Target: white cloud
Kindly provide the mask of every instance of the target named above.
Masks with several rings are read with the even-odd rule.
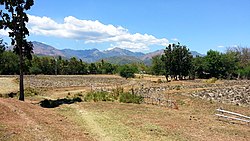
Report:
[[[171,40],[175,42],[178,42],[180,40],[176,38],[172,38]]]
[[[108,42],[113,45],[110,47],[118,47],[131,50],[132,51],[144,51],[149,50],[149,47],[157,45],[160,46],[167,46],[169,41],[165,38],[158,39],[152,35],[136,33],[134,34],[129,33],[128,29],[126,29],[120,26],[115,26],[110,24],[106,25],[98,21],[86,20],[81,20],[76,18],[72,16],[65,17],[63,23],[58,23],[52,19],[48,17],[41,17],[29,15],[29,20],[28,27],[31,34],[60,37],[61,38],[67,38],[77,40],[82,40],[86,43],[101,43]]]
[[[224,48],[224,46],[220,45],[216,47],[220,48]]]

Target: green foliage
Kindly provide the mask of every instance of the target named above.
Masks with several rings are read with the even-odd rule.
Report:
[[[24,89],[24,93],[25,97],[31,97],[39,95],[40,92],[37,90],[33,88],[29,87],[28,87]],[[18,97],[20,94],[20,92],[18,92],[17,95]]]
[[[96,102],[99,101],[114,101],[115,98],[109,93],[104,91],[99,91],[101,92],[91,92],[87,93],[85,97],[84,96],[84,101],[89,101],[87,102],[92,101]]]
[[[246,79],[250,79],[250,65],[248,66],[247,66],[244,68],[238,70],[238,72],[240,76],[240,78]]]
[[[8,32],[11,39],[11,43],[14,47],[13,49],[15,53],[19,55],[19,60],[20,64],[19,68],[20,72],[20,95],[19,100],[25,101],[24,100],[24,94],[23,75],[23,71],[24,57],[28,58],[29,60],[33,59],[31,54],[33,49],[33,45],[32,43],[27,41],[26,36],[30,34],[29,33],[28,29],[26,26],[28,22],[28,17],[25,11],[30,9],[34,2],[33,0],[1,0],[0,5],[5,8],[5,11],[1,10],[0,13],[0,29],[9,29],[10,31]]]
[[[120,76],[121,76],[127,79],[128,78],[134,78],[135,76],[136,75],[134,73],[138,72],[137,68],[135,66],[129,65],[122,65],[124,66],[120,66],[119,71]]]
[[[87,93],[84,97],[84,101],[90,102],[91,101],[97,102],[100,101],[114,101],[119,100],[119,102],[128,103],[132,103],[139,104],[143,102],[143,97],[139,96],[137,96],[128,92],[124,92],[122,87],[117,87],[115,90],[114,88],[112,92],[99,91],[97,92],[91,92]]]
[[[164,54],[163,58],[162,58],[165,63],[165,66],[166,76],[171,75],[172,75],[176,78],[177,75],[181,77],[179,78],[182,78],[182,76],[187,76],[190,74],[192,67],[192,57],[191,53],[188,48],[184,45],[180,45],[180,43],[176,44],[169,44],[169,45],[164,51],[165,54]]]
[[[119,99],[120,102],[125,103],[132,103],[139,104],[143,102],[143,97],[142,96],[138,96],[127,92],[125,93],[121,93]]]
[[[36,89],[29,87],[25,88],[25,91],[24,92],[26,97],[30,97],[38,95],[39,93]]]
[[[231,78],[235,77],[237,72],[238,66],[238,61],[237,56],[233,53],[228,53],[224,54],[217,51],[216,51],[211,50],[207,52],[207,56],[206,56],[197,63],[195,64],[196,66],[196,71],[198,72],[198,76],[202,76],[201,75],[205,76],[205,78],[209,78],[213,77],[220,78]],[[203,71],[203,74],[200,73],[200,71]]]
[[[0,39],[0,56],[1,58],[1,54],[5,51],[5,44],[3,43],[3,39]]]
[[[116,70],[116,66],[111,64],[112,63],[107,62],[103,60],[100,61],[102,62],[99,62],[95,63],[98,75],[99,74],[114,74]]]
[[[164,60],[162,56],[159,55],[152,58],[152,59],[151,74],[156,75],[165,75],[165,64],[163,60]]]
[[[118,100],[119,96],[123,93],[124,93],[124,91],[123,87],[121,87],[117,86],[115,90],[114,88],[111,93],[112,97],[116,100]]]
[[[12,52],[8,51],[6,51],[1,54],[0,67],[0,74],[11,75],[15,74],[19,74],[19,65],[18,63],[19,59],[17,55]]]

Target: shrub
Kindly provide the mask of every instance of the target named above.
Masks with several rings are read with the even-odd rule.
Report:
[[[102,101],[114,101],[114,97],[109,93],[104,91],[99,91],[101,92],[92,92],[86,93],[88,94],[84,97],[84,101],[95,101],[93,102]]]
[[[114,99],[117,100],[118,100],[118,99],[120,95],[120,94],[124,92],[124,88],[122,87],[117,86],[116,89],[113,89],[111,94]]]
[[[135,73],[137,71],[135,67],[127,65],[123,65],[125,66],[121,66],[119,72],[120,76],[123,77],[127,79],[128,78],[134,78],[135,76],[134,72]]]
[[[39,91],[33,88],[29,87],[27,87],[26,89],[25,87],[24,93],[25,97],[31,97],[35,96],[39,94]],[[19,96],[20,92],[18,92],[17,95],[13,95],[15,96]]]
[[[121,92],[119,101],[125,103],[132,103],[139,104],[143,102],[143,97],[142,96],[138,96],[127,92],[126,93],[122,93]]]
[[[238,74],[239,73],[241,78],[248,79],[250,79],[250,66],[248,66],[242,69],[238,70]]]

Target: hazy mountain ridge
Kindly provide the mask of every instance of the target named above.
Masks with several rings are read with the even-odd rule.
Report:
[[[78,50],[66,49],[59,50],[49,45],[39,42],[35,41],[33,42],[34,48],[33,50],[35,54],[43,56],[61,56],[67,58],[75,57],[89,63],[98,61],[102,59],[107,60],[107,61],[116,63],[119,62],[123,63],[130,62],[128,63],[135,62],[139,62],[151,60],[153,56],[160,55],[164,54],[164,49],[160,50],[159,50],[145,54],[140,52],[134,52],[124,49],[118,48],[114,48],[109,50],[101,51],[97,49]],[[195,51],[191,51],[192,55],[194,56],[198,55],[203,56],[205,56]]]

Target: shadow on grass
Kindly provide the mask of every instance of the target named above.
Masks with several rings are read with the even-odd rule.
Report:
[[[44,108],[54,108],[59,106],[63,104],[72,104],[76,102],[82,102],[82,99],[80,97],[77,97],[73,98],[66,98],[54,100],[50,100],[46,99],[40,102],[40,106]]]

